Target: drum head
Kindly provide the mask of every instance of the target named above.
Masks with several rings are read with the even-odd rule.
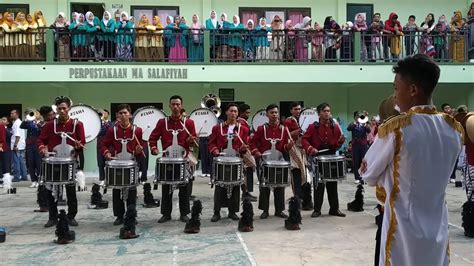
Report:
[[[86,143],[93,141],[98,135],[101,129],[102,122],[97,110],[92,107],[88,105],[83,104],[79,104],[71,107],[69,112],[69,116],[74,119],[78,119],[79,121],[83,123],[84,127]]]
[[[310,124],[312,124],[317,121],[319,121],[319,117],[317,112],[316,109],[312,108],[306,108],[300,113],[299,122],[300,127],[304,134],[306,131]]]
[[[254,115],[252,119],[252,127],[255,132],[257,130],[259,126],[263,125],[269,121],[268,117],[266,115],[266,110],[264,109],[259,109]]]
[[[133,117],[133,124],[141,128],[143,133],[142,137],[144,141],[148,141],[152,131],[156,126],[159,120],[163,118],[166,118],[166,114],[157,108],[153,106],[147,106],[138,109],[134,112]]]
[[[196,133],[199,137],[208,137],[211,135],[213,127],[218,124],[218,119],[214,112],[210,109],[206,108],[199,108],[193,111],[192,111],[189,117],[193,121],[195,125]]]

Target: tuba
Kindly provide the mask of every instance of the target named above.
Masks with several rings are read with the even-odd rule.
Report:
[[[210,93],[202,97],[201,102],[201,107],[203,108],[207,108],[214,112],[218,118],[221,114],[221,101],[219,97],[214,94]]]
[[[36,115],[34,115],[38,112],[37,110],[33,108],[30,108],[26,110],[25,115],[25,120],[28,121],[32,121],[36,120]]]

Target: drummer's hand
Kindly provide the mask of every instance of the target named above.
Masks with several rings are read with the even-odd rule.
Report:
[[[112,155],[109,151],[108,153],[106,153],[104,157],[105,157],[106,160],[111,160],[112,159]]]
[[[76,141],[75,143],[75,147],[76,151],[77,149],[81,149],[83,146],[80,141]]]
[[[293,140],[289,140],[288,144],[287,145],[287,149],[289,149],[294,148],[292,147],[296,144],[295,143]]]
[[[151,149],[151,154],[154,155],[158,155],[158,149],[155,147]]]
[[[190,136],[187,138],[187,141],[190,146],[194,146],[195,142],[194,144],[195,140],[194,137]]]
[[[309,153],[310,153],[310,155],[314,156],[318,154],[318,150],[316,148],[312,147],[312,148]]]
[[[362,162],[359,170],[360,174],[365,174],[367,171],[367,162],[364,158]]]
[[[215,157],[219,156],[219,150],[216,149],[212,151],[212,155]]]
[[[45,148],[41,148],[43,149],[39,150],[40,155],[43,157],[45,157],[47,153],[47,149]]]
[[[244,153],[245,152],[248,150],[248,145],[243,144],[240,148],[240,152]]]
[[[255,158],[259,158],[263,156],[262,155],[261,153],[257,151],[254,156]]]
[[[341,135],[338,141],[339,144],[343,144],[345,141],[345,136],[343,135]]]
[[[137,145],[135,148],[135,154],[140,154],[140,156],[143,152],[143,147],[141,145]]]

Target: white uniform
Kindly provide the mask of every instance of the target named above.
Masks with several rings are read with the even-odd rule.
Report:
[[[406,113],[391,119],[380,127],[375,141],[367,153],[364,159],[367,163],[367,170],[360,175],[371,186],[377,186],[377,196],[384,208],[384,212],[382,228],[379,265],[449,265],[448,220],[448,212],[445,200],[445,191],[453,168],[461,150],[463,129],[461,125],[450,116],[437,112],[434,106],[415,106]]]

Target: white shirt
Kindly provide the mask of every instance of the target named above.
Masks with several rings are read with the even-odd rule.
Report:
[[[14,121],[14,122],[12,125],[12,131],[11,144],[11,148],[13,151],[15,145],[16,137],[20,137],[20,138],[17,145],[18,150],[24,150],[26,146],[26,141],[25,143],[26,135],[26,130],[20,128],[21,122],[20,118]]]
[[[379,265],[449,265],[448,228],[448,212],[445,199],[445,190],[457,158],[460,154],[462,143],[462,126],[448,115],[437,113],[435,108],[431,106],[418,106],[413,108],[406,114],[393,118],[379,128],[379,133],[364,159],[367,163],[367,170],[361,174],[369,186],[378,186],[378,192],[385,191],[377,194],[379,200],[384,207]]]

